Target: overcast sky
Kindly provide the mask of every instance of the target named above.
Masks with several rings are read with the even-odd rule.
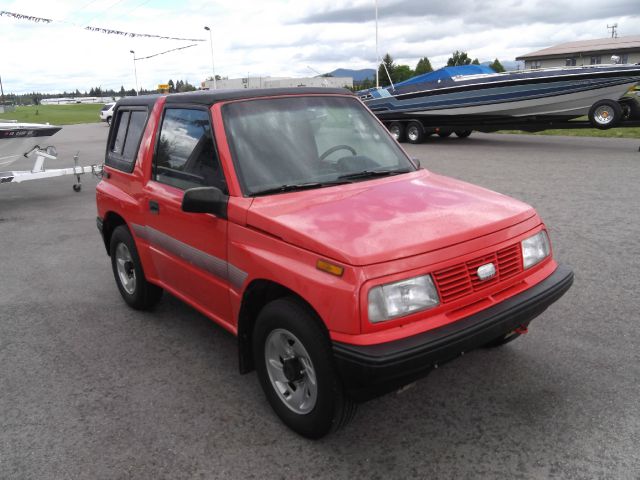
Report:
[[[197,46],[137,62],[139,85],[150,89],[169,80],[186,80],[197,85],[212,72],[209,33],[202,28],[208,24],[212,29],[216,73],[230,78],[252,76],[310,76],[340,68],[376,68],[374,0],[260,0],[220,1],[202,0],[0,0],[0,10],[52,19],[50,25],[0,16],[0,70],[5,92],[20,93],[34,91],[49,92],[87,90],[93,86],[131,89],[135,84],[131,50],[141,57],[188,45],[194,42],[124,37],[84,31],[86,25],[130,32],[203,39]],[[379,55],[389,52],[398,63],[409,64],[413,69],[419,57],[428,56],[435,68],[443,66],[453,50],[463,50],[480,60],[513,60],[516,56],[566,41],[608,37],[607,24],[617,23],[620,36],[640,35],[640,0],[500,0],[482,1],[460,0],[379,0]]]

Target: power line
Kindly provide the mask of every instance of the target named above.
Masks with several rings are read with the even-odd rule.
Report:
[[[116,2],[110,5],[96,15],[95,15],[84,23],[88,24],[87,25],[91,23],[92,21],[101,16],[110,9],[123,2],[125,0],[117,0]]]
[[[72,12],[68,15],[62,20],[63,22],[66,21],[75,14],[94,3],[95,3],[99,0],[89,0],[91,1],[85,3],[83,6],[76,10]]]

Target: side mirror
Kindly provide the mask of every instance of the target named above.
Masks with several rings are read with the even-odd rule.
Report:
[[[412,161],[415,165],[417,169],[421,169],[421,163],[419,159],[417,158],[411,158]]]
[[[215,187],[198,187],[186,190],[183,197],[181,207],[184,212],[199,213],[210,213],[220,218],[227,219],[227,214],[228,196],[224,194],[221,190]]]

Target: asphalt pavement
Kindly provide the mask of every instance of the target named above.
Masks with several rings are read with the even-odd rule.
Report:
[[[440,368],[402,393],[388,395],[362,405],[354,421],[344,430],[318,441],[305,440],[283,426],[269,408],[254,374],[239,376],[235,338],[168,294],[153,313],[132,311],[120,298],[95,223],[95,179],[85,174],[81,193],[72,192],[72,176],[0,187],[0,479],[239,478],[273,479],[368,478],[640,479],[640,295],[640,140],[486,134],[473,134],[468,140],[431,138],[423,145],[405,147],[428,169],[484,186],[533,204],[547,223],[557,259],[573,267],[577,278],[571,290],[532,324],[528,334],[503,348],[473,352]],[[61,158],[59,166],[70,166],[77,150],[83,165],[102,162],[107,129],[103,124],[67,126],[54,139]]]

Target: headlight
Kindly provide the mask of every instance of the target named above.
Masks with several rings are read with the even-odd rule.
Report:
[[[439,304],[439,298],[430,274],[375,287],[370,290],[368,296],[368,314],[370,322],[375,323],[388,320],[433,307]]]
[[[533,236],[526,239],[521,242],[522,247],[523,263],[524,269],[530,268],[538,263],[548,256],[551,252],[549,239],[547,233],[543,230]]]

